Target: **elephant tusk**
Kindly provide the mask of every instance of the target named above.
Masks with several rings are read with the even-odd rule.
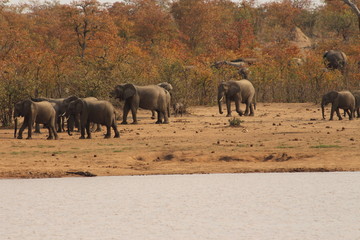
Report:
[[[221,103],[224,98],[224,96],[223,96],[219,99],[219,103],[220,101]]]

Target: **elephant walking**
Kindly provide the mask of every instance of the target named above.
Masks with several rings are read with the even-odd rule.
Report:
[[[165,89],[169,92],[170,96],[171,96],[171,92],[173,89],[172,85],[170,83],[166,82],[164,82],[157,84],[157,85]],[[171,99],[168,99],[168,117],[170,117],[170,103]],[[152,114],[151,119],[155,119],[156,118],[155,115],[155,110],[152,110]]]
[[[54,139],[52,138],[58,139],[58,136],[55,127],[56,112],[51,103],[46,101],[42,102],[34,102],[29,99],[16,103],[14,109],[15,129],[14,133],[14,137],[16,137],[17,130],[18,120],[17,118],[22,116],[24,117],[24,121],[19,131],[17,139],[22,139],[22,134],[25,128],[28,127],[28,135],[27,139],[32,139],[32,128],[34,123],[39,124],[44,124],[48,128],[49,134],[48,139]]]
[[[85,139],[85,128],[87,133],[87,138],[89,139],[91,138],[90,123],[95,123],[105,125],[107,129],[107,133],[105,134],[105,138],[111,138],[111,129],[112,127],[115,133],[115,139],[120,137],[119,131],[117,130],[116,115],[115,110],[113,106],[110,102],[106,101],[86,101],[82,99],[77,99],[77,100],[70,102],[67,109],[67,114],[71,116],[79,116],[80,120],[80,129],[81,135],[80,139]]]
[[[137,124],[137,111],[139,107],[144,109],[153,110],[157,112],[158,116],[157,124],[164,123],[169,123],[169,116],[170,104],[171,96],[167,90],[157,85],[137,86],[133,84],[128,83],[126,84],[117,85],[114,90],[111,94],[116,98],[121,100],[125,100],[123,111],[123,120],[121,124],[127,124],[127,115],[131,109],[133,120],[133,124]]]
[[[232,80],[225,82],[220,83],[218,87],[218,99],[219,113],[223,115],[222,106],[222,101],[225,97],[227,109],[227,117],[231,117],[231,101],[235,101],[236,111],[241,117],[243,114],[246,116],[251,115],[249,116],[254,116],[254,108],[256,109],[255,89],[253,85],[250,81],[245,79],[237,81]],[[245,102],[246,106],[245,115],[240,108],[240,104]]]
[[[340,108],[346,111],[349,116],[349,120],[352,120],[354,115],[355,105],[355,98],[351,92],[347,91],[342,91],[338,92],[336,91],[332,91],[323,95],[321,103],[322,113],[323,119],[325,119],[325,115],[324,110],[325,106],[330,103],[332,104],[331,109],[330,120],[333,120],[333,116],[335,111],[338,117],[340,121],[342,118],[339,111]]]
[[[67,122],[68,133],[70,136],[70,132],[74,130],[74,127],[78,127],[79,130],[80,128],[80,121],[79,116],[69,116],[65,114],[66,117],[68,117]],[[68,98],[64,99],[63,103],[65,107],[66,110],[71,102],[80,99],[79,97],[75,96],[69,96]],[[85,101],[98,101],[98,99],[94,97],[88,97],[84,98],[81,98]],[[102,131],[101,126],[101,124],[96,124],[96,128],[94,125],[94,128],[96,132],[100,132]]]

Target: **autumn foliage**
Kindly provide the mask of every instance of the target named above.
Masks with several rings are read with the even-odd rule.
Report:
[[[339,0],[327,1],[324,6],[311,7],[309,0],[293,1],[289,0],[259,5],[252,1],[235,2],[228,0],[132,0],[120,1],[113,4],[102,4],[95,0],[83,0],[65,4],[53,2],[11,5],[4,0],[0,0],[0,117],[3,126],[10,124],[13,103],[28,97],[48,97],[59,98],[74,94],[81,97],[94,96],[103,99],[109,99],[109,93],[116,84],[130,82],[141,85],[163,82],[170,82],[174,88],[173,99],[189,104],[215,104],[218,83],[225,80],[240,79],[236,69],[230,67],[216,68],[211,67],[215,61],[236,59],[242,57],[250,57],[258,59],[257,63],[249,67],[251,74],[249,78],[257,89],[257,101],[278,101],[293,102],[318,101],[322,93],[334,89],[352,89],[359,88],[360,73],[358,62],[360,58],[360,42],[357,18],[346,5]],[[322,56],[325,50],[338,49],[343,51],[348,55],[350,63],[345,74],[335,71],[324,71]],[[312,41],[312,46],[304,53],[298,48],[290,43],[289,34],[294,27],[300,28]],[[303,64],[299,65],[290,63],[295,58],[302,58]]]

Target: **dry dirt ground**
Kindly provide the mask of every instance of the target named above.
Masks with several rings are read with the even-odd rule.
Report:
[[[70,137],[65,133],[59,133],[60,140],[45,140],[48,131],[44,129],[42,134],[34,134],[32,140],[13,139],[13,129],[0,129],[0,178],[42,178],[46,177],[85,176],[143,175],[148,174],[174,174],[219,173],[274,172],[329,171],[360,171],[360,119],[339,121],[336,116],[334,121],[322,120],[319,106],[311,103],[259,103],[254,117],[241,117],[241,127],[230,127],[228,118],[218,113],[217,107],[191,107],[188,114],[181,117],[170,117],[170,124],[157,125],[150,117],[150,111],[139,110],[139,125],[118,125],[121,135],[120,139],[103,139],[103,133],[93,133],[93,139],[79,140],[79,132]],[[329,119],[329,106],[326,113]]]

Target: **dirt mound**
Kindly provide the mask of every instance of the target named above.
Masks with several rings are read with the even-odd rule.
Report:
[[[290,39],[290,44],[299,48],[301,53],[306,55],[306,52],[312,47],[312,43],[311,39],[304,34],[300,28],[296,27],[295,28],[294,27],[290,33],[289,41]]]

